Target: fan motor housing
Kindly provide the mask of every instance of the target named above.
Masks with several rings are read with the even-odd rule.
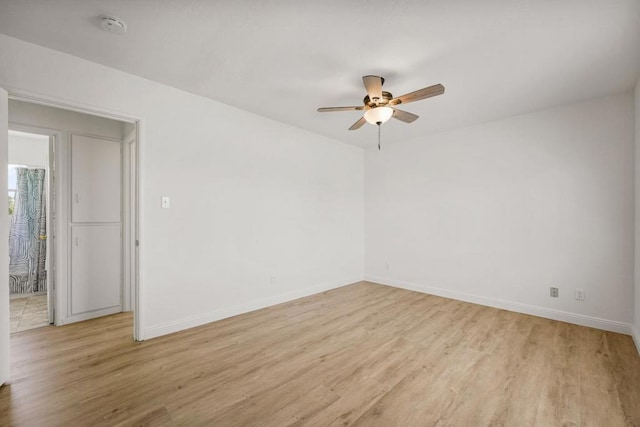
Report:
[[[389,92],[385,91],[382,91],[382,99],[377,101],[377,102],[370,99],[369,95],[366,95],[363,100],[365,106],[371,107],[371,108],[388,104],[391,99],[393,99],[393,95]]]

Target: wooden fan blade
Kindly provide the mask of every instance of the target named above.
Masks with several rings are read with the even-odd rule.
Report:
[[[378,76],[363,76],[363,82],[370,100],[375,102],[376,101],[382,100],[382,85],[383,79]]]
[[[406,123],[411,123],[420,117],[418,115],[397,109],[394,108],[393,118],[397,119]]]
[[[446,89],[441,84],[437,84],[432,86],[415,91],[398,97],[393,99],[388,102],[392,105],[404,104],[443,94]]]
[[[348,106],[344,107],[326,107],[318,108],[317,111],[320,112],[328,112],[341,111],[362,110],[364,109],[364,106]]]
[[[349,129],[350,130],[356,130],[360,128],[366,123],[366,119],[363,117],[362,117],[352,125]]]

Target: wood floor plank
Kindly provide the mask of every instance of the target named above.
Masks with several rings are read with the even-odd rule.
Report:
[[[536,421],[543,425],[558,425],[575,426],[580,425],[580,406],[572,403],[580,400],[580,367],[574,363],[576,359],[576,351],[579,345],[578,337],[575,332],[576,326],[558,322],[555,327],[556,332],[552,340],[553,345],[546,360],[549,367],[541,391],[540,402],[537,410]]]
[[[12,334],[12,381],[0,389],[0,425],[95,426],[187,426],[202,425],[237,426],[424,426],[496,425],[519,426],[587,425],[626,426],[640,425],[640,358],[630,337],[390,287],[363,282],[141,343],[132,342],[132,315],[120,314],[57,328],[48,327]]]

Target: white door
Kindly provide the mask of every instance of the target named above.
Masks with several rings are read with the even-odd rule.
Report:
[[[121,219],[121,142],[93,137],[71,135],[72,169],[72,215],[71,222],[76,223],[120,223]]]
[[[121,303],[120,230],[119,225],[73,225],[72,230],[72,255],[71,259],[72,281],[71,310],[74,315],[92,312],[100,316],[102,310],[116,309],[119,313]]]
[[[0,385],[4,383],[9,379],[10,373],[9,351],[10,317],[9,312],[8,261],[9,257],[8,250],[8,207],[7,203],[8,197],[0,197],[0,238],[0,275],[4,284],[0,290]],[[8,93],[0,87],[0,166],[6,172],[0,173],[0,188],[6,191],[8,187],[7,179],[8,157]]]
[[[71,135],[71,204],[70,235],[71,241],[70,320],[83,320],[122,311],[122,249],[121,196],[121,152],[122,142],[87,136]]]

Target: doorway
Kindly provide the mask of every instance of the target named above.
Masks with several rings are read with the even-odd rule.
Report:
[[[55,137],[54,154],[55,162],[51,168],[51,194],[55,194],[59,186],[63,187],[69,183],[61,183],[55,176],[57,171],[67,166],[59,161],[57,154],[57,144],[63,140],[61,132],[57,131],[55,126],[40,125],[37,132],[33,132],[35,125],[27,121],[14,120],[10,124],[9,102],[14,101],[45,106],[66,111],[81,112],[90,116],[114,119],[123,122],[131,133],[130,143],[124,152],[128,154],[126,174],[130,179],[125,190],[129,192],[126,198],[129,204],[124,210],[125,223],[123,229],[125,245],[124,251],[125,277],[130,277],[130,296],[129,303],[133,312],[133,340],[143,341],[143,312],[142,295],[143,287],[140,281],[140,254],[139,237],[141,186],[138,176],[141,159],[139,154],[144,143],[144,123],[142,119],[134,116],[128,116],[84,105],[76,105],[60,98],[38,97],[31,93],[14,88],[10,90],[11,94],[0,86],[0,146],[5,148],[0,151],[0,163],[8,167],[7,153],[9,128],[19,131],[46,135]],[[7,284],[4,291],[0,290],[0,357],[0,386],[10,379],[10,352],[9,289]],[[52,270],[48,276],[48,284],[53,292],[56,305],[61,303],[60,292],[61,286],[56,286],[60,273],[55,255],[59,250],[58,242],[69,237],[65,234],[61,235],[55,215],[61,198],[55,197],[56,202],[49,205],[53,225],[48,239],[52,250],[49,259]],[[8,278],[8,235],[9,223],[7,214],[4,226],[0,228],[0,240],[5,241],[6,246],[0,246],[0,259],[5,259],[5,264],[0,262],[0,272]],[[7,176],[0,176],[0,185],[8,190]],[[5,213],[8,209],[7,199],[0,200],[0,206]],[[57,325],[60,315],[56,306],[54,318]]]
[[[47,232],[42,234],[49,247],[45,260],[47,267],[48,298],[43,297],[41,288],[37,303],[41,308],[43,300],[47,300],[49,323],[59,326],[125,311],[134,311],[136,305],[137,255],[136,239],[137,171],[137,124],[47,105],[37,104],[20,100],[9,99],[9,130],[14,133],[33,133],[49,141],[50,171],[47,175],[49,202]]]
[[[9,131],[8,140],[8,196],[9,232],[9,280],[10,302],[10,332],[14,333],[53,324],[53,296],[48,278],[50,251],[48,236],[50,221],[49,214],[50,136],[14,131]]]

